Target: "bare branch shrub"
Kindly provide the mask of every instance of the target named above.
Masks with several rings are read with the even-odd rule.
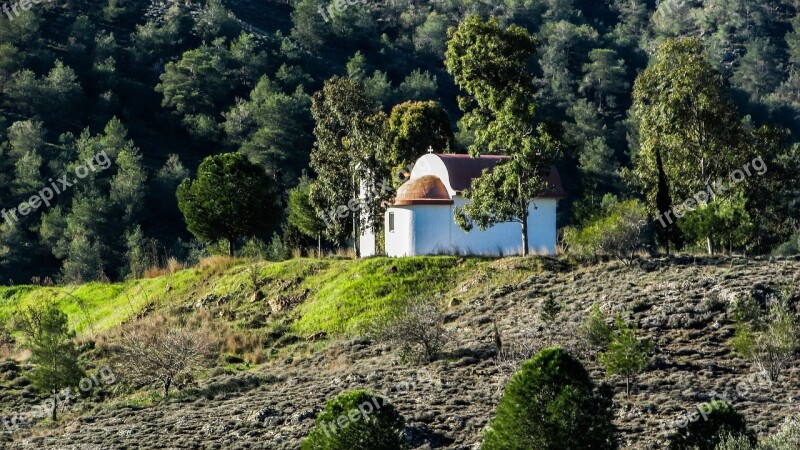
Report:
[[[412,300],[389,319],[377,332],[377,337],[381,340],[400,345],[401,349],[401,356],[404,361],[421,362],[425,361],[430,362],[435,360],[448,340],[449,334],[444,325],[444,308],[438,300],[432,299],[417,299]]]
[[[197,369],[210,357],[214,347],[206,335],[195,329],[181,325],[167,319],[150,317],[133,324],[121,333],[117,343],[117,359],[121,372],[126,374],[128,379],[145,384],[159,383],[163,390],[164,399],[168,397],[170,389],[177,377]]]

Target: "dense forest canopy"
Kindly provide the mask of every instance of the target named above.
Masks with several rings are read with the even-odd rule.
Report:
[[[240,151],[275,180],[281,203],[287,206],[291,190],[300,184],[312,200],[326,191],[309,186],[326,164],[312,162],[312,149],[325,143],[326,124],[362,116],[349,141],[333,149],[345,153],[372,139],[380,140],[388,177],[434,143],[445,143],[448,151],[465,152],[475,144],[475,131],[464,125],[463,93],[444,64],[449,31],[473,15],[496,18],[501,27],[517,24],[532,35],[536,51],[530,63],[535,95],[535,120],[564,146],[556,162],[570,197],[561,203],[559,225],[581,225],[618,198],[636,197],[652,203],[651,212],[659,213],[668,196],[675,205],[706,181],[682,148],[712,151],[703,161],[720,174],[761,155],[771,176],[745,185],[708,215],[695,214],[677,231],[659,233],[660,243],[766,253],[791,240],[800,217],[797,169],[800,137],[800,4],[789,0],[624,0],[553,0],[325,1],[321,0],[245,1],[58,0],[4,10],[0,17],[0,207],[5,211],[0,230],[0,282],[22,282],[49,277],[66,282],[122,278],[172,257],[187,261],[219,248],[191,237],[178,207],[175,190],[207,156]],[[273,227],[242,248],[280,258],[294,247],[315,247],[323,233],[330,246],[345,244],[347,224],[335,224],[333,232],[298,230],[285,212],[282,225]],[[332,76],[353,82],[358,113],[341,112],[353,107],[320,94]],[[683,87],[698,106],[673,117],[653,106],[671,103],[658,89]],[[415,148],[404,133],[414,136],[414,116],[443,130]],[[8,212],[36,194],[41,205],[8,221]],[[691,63],[683,71],[669,65],[670,54]],[[682,182],[667,189],[657,188],[666,176]],[[720,127],[692,135],[697,126],[714,122]],[[703,92],[694,92],[688,80],[703,80]],[[69,186],[54,184],[67,173],[74,182]],[[356,168],[343,167],[334,176],[351,176]],[[47,188],[64,187],[45,202]],[[729,162],[714,158],[735,148]],[[109,158],[108,168],[99,166],[101,154]],[[297,205],[314,204],[297,196]]]

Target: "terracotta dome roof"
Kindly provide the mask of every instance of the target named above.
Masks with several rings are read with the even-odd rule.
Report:
[[[427,175],[405,182],[398,190],[394,204],[395,206],[418,205],[447,205],[454,204],[443,182],[438,177],[431,175]]]

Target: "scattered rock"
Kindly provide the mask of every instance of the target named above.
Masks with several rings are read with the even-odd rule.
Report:
[[[319,332],[306,337],[306,341],[310,342],[314,342],[326,339],[328,335],[326,332]]]
[[[249,301],[252,303],[259,302],[263,300],[265,296],[264,295],[262,291],[259,290],[254,292],[250,295]]]

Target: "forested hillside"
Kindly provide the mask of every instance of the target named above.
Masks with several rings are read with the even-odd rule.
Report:
[[[737,190],[708,217],[701,214],[681,225],[681,236],[659,234],[659,243],[713,248],[708,229],[714,229],[719,249],[750,252],[797,251],[798,183],[796,175],[800,134],[800,6],[789,0],[664,1],[658,8],[653,0],[481,0],[356,2],[223,0],[167,2],[135,0],[58,0],[21,7],[15,3],[0,15],[0,206],[4,213],[0,227],[0,282],[83,281],[139,275],[142,267],[163,265],[168,258],[190,262],[216,250],[212,244],[197,241],[188,232],[175,197],[177,187],[209,155],[239,151],[274,178],[282,212],[289,203],[289,191],[300,183],[304,172],[313,182],[324,163],[312,158],[312,149],[325,146],[325,120],[335,114],[324,94],[313,97],[334,75],[352,80],[368,101],[361,106],[387,122],[396,163],[407,163],[429,148],[429,141],[403,142],[404,112],[419,106],[403,102],[423,101],[426,124],[442,107],[446,116],[436,151],[476,151],[475,121],[464,122],[463,95],[445,62],[449,29],[463,24],[468,16],[495,17],[502,28],[516,23],[536,38],[532,67],[536,122],[543,124],[562,148],[555,161],[570,197],[560,205],[559,226],[583,226],[600,211],[615,210],[610,194],[660,205],[658,185],[665,170],[648,170],[653,143],[676,149],[714,148],[718,155],[735,153],[727,168],[761,157],[767,174]],[[651,112],[660,84],[682,75],[708,87],[718,115],[664,118]],[[284,212],[271,229],[242,249],[281,260],[294,248],[316,246],[315,236],[288,223]],[[712,150],[707,158],[666,161],[668,174],[678,180],[681,173],[668,168],[695,166],[726,176]],[[702,62],[688,59],[686,74],[654,63],[658,51],[663,62],[693,54],[691,44],[702,47]],[[8,212],[45,188],[58,192],[31,211]],[[328,249],[345,243],[346,234],[340,229],[325,233]],[[81,172],[86,174],[68,185],[59,182],[64,175]],[[695,191],[689,182],[671,196]],[[640,132],[654,129],[667,131],[655,137]],[[717,123],[715,130],[692,126]],[[665,212],[661,206],[648,205],[649,211]],[[694,41],[672,41],[668,38],[698,38]],[[652,70],[637,82],[649,64]]]

